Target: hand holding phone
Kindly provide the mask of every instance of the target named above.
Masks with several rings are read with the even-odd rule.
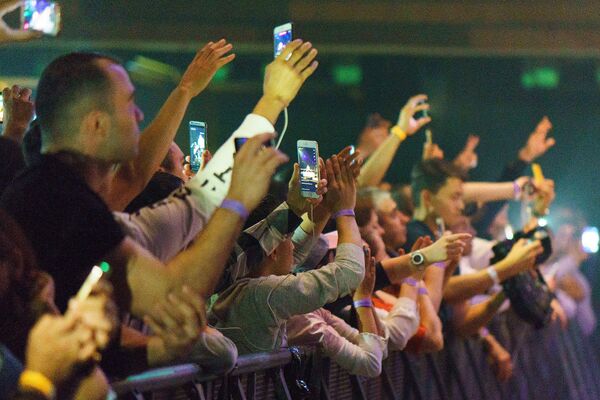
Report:
[[[23,6],[21,15],[22,29],[26,31],[32,31],[41,32],[46,35],[53,36],[57,36],[61,29],[61,8],[59,3],[49,0],[25,0]]]
[[[318,145],[316,141],[298,140],[297,144],[298,162],[300,169],[300,180],[301,196],[309,198],[319,198],[317,192],[318,184],[320,180],[319,159]]]
[[[189,121],[190,161],[191,170],[196,174],[202,165],[202,156],[207,147],[207,128],[205,122],[197,121]]]

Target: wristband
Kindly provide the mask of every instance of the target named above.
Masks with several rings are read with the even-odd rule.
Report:
[[[488,329],[486,327],[482,327],[479,332],[479,336],[482,338],[483,338],[487,337],[490,333]]]
[[[491,279],[495,285],[499,285],[501,283],[497,272],[494,267],[489,267],[485,269],[488,275]]]
[[[397,125],[395,125],[391,128],[390,132],[399,138],[401,142],[405,140],[408,134]]]
[[[404,284],[406,284],[413,287],[417,287],[418,282],[414,279],[409,277],[407,278],[406,278],[401,282]]]
[[[513,180],[514,198],[516,200],[520,199],[522,193],[522,189],[516,180],[514,182]]]
[[[41,373],[34,371],[30,370],[26,370],[20,375],[19,382],[20,387],[26,390],[28,389],[32,389],[43,394],[47,399],[55,399],[55,389],[54,385],[46,376]]]
[[[367,307],[373,307],[372,299],[370,298],[366,298],[358,300],[357,300],[353,302],[354,308]]]
[[[332,218],[335,219],[342,216],[350,216],[355,217],[355,214],[353,209],[343,209],[333,214]]]
[[[447,265],[446,262],[435,262],[437,263],[433,263],[432,265],[438,268],[442,269],[446,269]]]
[[[423,286],[422,286],[418,288],[418,295],[427,295],[429,294],[427,288]]]
[[[235,200],[228,199],[224,199],[220,206],[221,208],[229,210],[239,215],[244,221],[248,218],[249,214],[249,213],[243,204]]]

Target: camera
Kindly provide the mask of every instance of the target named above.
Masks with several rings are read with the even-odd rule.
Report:
[[[498,243],[492,248],[494,255],[490,262],[494,264],[500,261],[506,257],[516,242],[521,239],[526,239],[531,241],[540,240],[543,248],[543,253],[537,256],[536,261],[536,265],[541,264],[548,260],[552,253],[552,247],[550,235],[548,229],[544,227],[539,226],[528,232],[519,231],[515,233],[513,239],[508,239]]]

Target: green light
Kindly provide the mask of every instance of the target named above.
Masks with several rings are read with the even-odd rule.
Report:
[[[524,88],[529,89],[537,88],[548,89],[554,89],[559,86],[560,78],[560,73],[556,68],[550,67],[539,67],[537,68],[533,68],[523,73],[521,77],[521,83]]]
[[[333,78],[336,84],[344,86],[355,86],[359,85],[362,81],[363,76],[362,72],[362,68],[358,65],[354,64],[348,64],[344,65],[335,65],[332,71]]]
[[[229,78],[231,70],[231,67],[228,65],[226,65],[218,69],[213,78],[214,83],[215,82],[221,82],[225,81]]]
[[[108,273],[110,270],[110,264],[104,261],[102,262],[101,262],[99,266],[104,273]]]

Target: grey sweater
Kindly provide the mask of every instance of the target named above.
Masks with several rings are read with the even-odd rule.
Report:
[[[318,309],[342,296],[348,295],[359,286],[364,276],[364,255],[361,247],[350,243],[343,243],[338,246],[335,261],[319,269],[300,273],[281,276],[272,275],[267,277],[241,279],[221,293],[209,313],[209,321],[226,336],[233,340],[237,347],[239,354],[273,351],[287,345],[286,332],[286,320],[294,315],[304,314]]]

